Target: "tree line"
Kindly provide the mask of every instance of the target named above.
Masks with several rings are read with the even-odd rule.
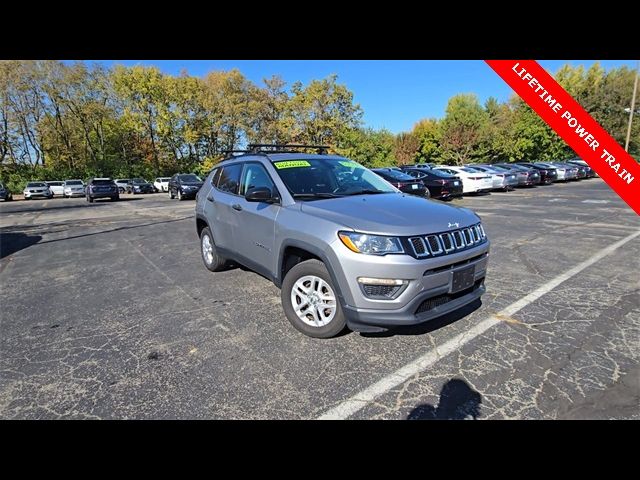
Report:
[[[502,103],[491,97],[482,105],[474,94],[460,94],[449,99],[444,118],[421,119],[410,131],[397,134],[363,127],[363,109],[354,102],[354,94],[333,75],[304,85],[299,81],[288,86],[279,75],[264,79],[259,85],[249,80],[239,70],[213,71],[202,77],[166,75],[155,67],[138,66],[105,68],[102,64],[66,63],[55,61],[1,61],[0,70],[0,177],[12,190],[20,190],[28,179],[87,178],[93,176],[127,177],[169,175],[179,171],[205,173],[229,150],[239,149],[249,143],[304,143],[329,145],[333,151],[372,167],[428,162],[459,164],[481,161],[548,160],[572,157],[572,151],[526,104],[516,97]],[[635,72],[625,67],[605,71],[597,62],[589,68],[564,66],[554,76],[619,143],[624,143],[628,108]],[[640,154],[640,122],[635,122],[629,152]]]

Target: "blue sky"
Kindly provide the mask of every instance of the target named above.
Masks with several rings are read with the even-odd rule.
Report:
[[[345,84],[354,93],[355,101],[363,107],[365,124],[376,129],[384,127],[395,133],[410,130],[415,123],[422,118],[443,116],[448,99],[457,93],[476,93],[482,103],[491,95],[504,102],[513,92],[482,60],[334,60],[170,60],[101,60],[104,65],[122,64],[128,66],[140,64],[156,66],[165,73],[177,75],[184,69],[191,75],[201,76],[212,70],[228,70],[237,67],[248,79],[260,84],[263,78],[278,74],[290,84],[299,80],[306,84],[313,79],[323,78],[333,73],[337,74],[339,82]],[[539,63],[554,74],[563,64],[591,66],[595,60],[546,60]],[[637,65],[633,60],[607,60],[600,62],[606,70],[624,65],[633,69]]]

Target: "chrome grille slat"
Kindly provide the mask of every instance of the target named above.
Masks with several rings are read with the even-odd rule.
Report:
[[[456,249],[454,244],[453,237],[450,232],[445,232],[447,233],[440,234],[439,236],[442,242],[443,247],[445,251],[445,253],[448,253]]]
[[[421,257],[428,256],[429,252],[426,246],[425,240],[421,237],[411,237],[409,241],[413,249],[416,256]]]

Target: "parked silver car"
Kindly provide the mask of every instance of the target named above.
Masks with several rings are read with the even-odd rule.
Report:
[[[118,188],[118,193],[122,194],[123,192],[124,194],[127,189],[127,187],[129,183],[130,179],[125,179],[119,178],[121,179],[117,179],[113,180],[116,185]]]
[[[85,185],[83,181],[75,179],[76,180],[65,180],[63,187],[63,196],[66,198],[70,198],[76,196],[85,196]]]
[[[472,164],[468,164],[467,166],[483,173],[492,175],[493,189],[506,191],[511,190],[518,185],[518,180],[516,174],[500,167]]]
[[[471,210],[405,194],[363,166],[344,157],[322,154],[253,152],[230,158],[216,165],[206,179],[196,198],[196,224],[204,266],[211,271],[223,270],[231,259],[271,279],[281,290],[281,299],[285,315],[294,327],[309,336],[324,338],[335,336],[347,326],[356,331],[380,331],[394,326],[417,324],[457,309],[477,299],[483,294],[489,249],[489,241],[478,216]]]

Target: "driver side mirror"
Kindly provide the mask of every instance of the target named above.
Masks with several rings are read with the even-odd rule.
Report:
[[[254,202],[277,203],[279,199],[278,195],[274,196],[270,188],[266,187],[257,187],[249,189],[245,195],[245,199],[249,202]]]

